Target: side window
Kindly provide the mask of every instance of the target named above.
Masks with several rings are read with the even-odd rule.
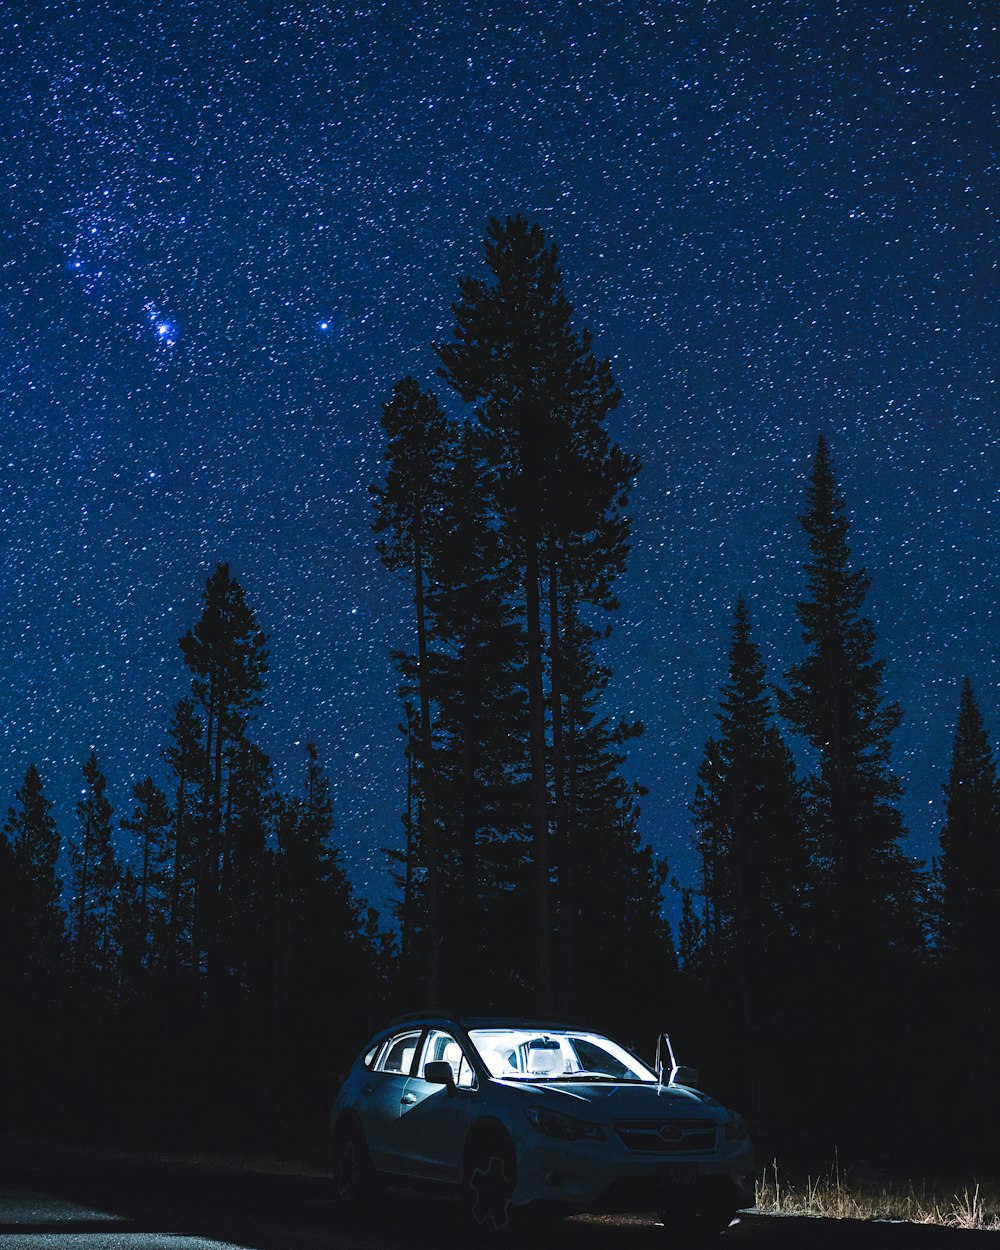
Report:
[[[377,1057],[386,1045],[385,1041],[380,1041],[373,1046],[366,1054],[364,1058],[364,1066],[369,1069],[375,1068]]]
[[[450,1064],[456,1086],[460,1088],[472,1088],[475,1084],[475,1074],[459,1044],[450,1034],[439,1030],[431,1030],[428,1034],[417,1075],[422,1077],[425,1065],[430,1062],[444,1061]]]
[[[409,1074],[413,1058],[421,1036],[420,1029],[391,1037],[383,1053],[379,1056],[375,1066],[376,1070],[384,1073]]]

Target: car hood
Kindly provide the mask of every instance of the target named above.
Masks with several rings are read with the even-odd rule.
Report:
[[[649,1118],[708,1119],[722,1124],[730,1113],[710,1096],[687,1086],[624,1083],[542,1082],[500,1080],[495,1083],[514,1093],[576,1117],[606,1123],[622,1118]]]

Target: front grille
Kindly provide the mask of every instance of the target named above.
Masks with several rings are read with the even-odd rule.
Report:
[[[685,1153],[714,1150],[716,1146],[717,1128],[713,1122],[704,1120],[629,1120],[615,1122],[613,1126],[623,1144],[628,1150],[652,1153]]]

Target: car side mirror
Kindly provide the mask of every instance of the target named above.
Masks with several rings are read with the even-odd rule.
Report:
[[[698,1070],[691,1067],[677,1065],[671,1070],[669,1083],[691,1087],[697,1087],[700,1078]]]
[[[455,1089],[454,1077],[451,1065],[446,1060],[427,1062],[424,1067],[423,1078],[428,1083],[447,1086],[449,1094]]]

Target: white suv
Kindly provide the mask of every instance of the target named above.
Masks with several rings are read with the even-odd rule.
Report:
[[[357,1206],[374,1196],[381,1184],[443,1184],[461,1192],[471,1224],[486,1233],[504,1232],[528,1207],[562,1213],[656,1211],[672,1232],[696,1239],[725,1230],[740,1207],[752,1203],[753,1150],[742,1118],[692,1086],[698,1075],[676,1067],[651,1069],[622,1046],[591,1030],[550,1022],[422,1015],[400,1018],[374,1037],[352,1068],[334,1104],[331,1123],[336,1191],[342,1205]]]

